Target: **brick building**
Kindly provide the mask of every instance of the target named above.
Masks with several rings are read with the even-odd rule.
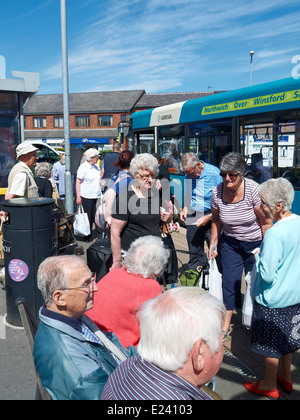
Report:
[[[70,126],[70,138],[71,144],[78,145],[90,144],[103,145],[110,143],[109,138],[118,138],[118,127],[120,122],[128,122],[130,115],[134,112],[165,105],[214,94],[218,92],[194,92],[159,94],[148,94],[143,90],[130,90],[126,91],[114,91],[87,93],[69,93]],[[24,110],[25,122],[25,140],[39,140],[46,141],[50,144],[57,144],[62,143],[64,138],[63,115],[63,94],[51,94],[47,95],[34,95],[26,105]]]

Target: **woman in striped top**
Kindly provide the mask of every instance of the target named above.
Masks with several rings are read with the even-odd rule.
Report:
[[[242,157],[239,153],[232,152],[224,156],[220,164],[221,175],[224,181],[213,189],[211,206],[212,212],[212,219],[211,240],[209,252],[209,257],[213,259],[220,253],[220,259],[222,267],[223,285],[223,299],[227,311],[223,327],[226,334],[230,333],[230,326],[233,311],[241,307],[241,282],[244,269],[246,273],[252,270],[254,262],[253,250],[260,246],[265,231],[272,226],[272,219],[267,219],[261,208],[261,202],[258,193],[258,184],[252,180],[243,178],[246,167]]]

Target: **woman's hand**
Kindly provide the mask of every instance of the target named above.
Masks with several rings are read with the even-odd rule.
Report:
[[[116,261],[115,263],[114,261],[109,271],[111,271],[116,268],[122,268],[122,262],[120,261]]]
[[[214,260],[218,255],[217,249],[217,245],[210,245],[210,247],[208,251],[208,258],[212,260]]]

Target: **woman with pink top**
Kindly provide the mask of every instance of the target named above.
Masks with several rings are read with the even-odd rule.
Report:
[[[209,251],[209,258],[214,259],[220,252],[220,257],[223,282],[223,298],[226,309],[226,315],[223,327],[226,336],[231,332],[231,320],[233,311],[241,307],[241,283],[243,271],[247,272],[251,271],[254,265],[254,258],[252,251],[258,247],[260,247],[265,231],[272,226],[272,219],[267,219],[261,208],[261,202],[258,192],[259,185],[251,179],[244,178],[246,166],[240,153],[232,152],[224,156],[220,163],[220,169],[223,182],[213,189],[211,206],[212,216],[211,241]]]
[[[87,314],[102,330],[106,331],[113,332],[124,346],[138,345],[140,337],[140,333],[138,321],[136,317],[136,313],[141,304],[145,301],[153,298],[162,293],[162,289],[160,285],[156,280],[164,271],[169,258],[169,252],[164,246],[161,238],[153,236],[145,236],[135,240],[131,245],[125,256],[123,264],[123,268],[117,268],[111,271],[98,282],[98,291],[94,295],[94,307]]]

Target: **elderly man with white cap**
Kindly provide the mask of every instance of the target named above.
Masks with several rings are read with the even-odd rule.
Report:
[[[96,203],[101,194],[100,185],[100,169],[97,163],[99,157],[99,153],[97,149],[89,148],[84,154],[86,161],[80,165],[77,172],[76,185],[76,201],[77,205],[82,205],[85,212],[88,216],[90,224],[90,230],[92,233],[92,229],[95,216],[96,208]],[[92,239],[92,234],[85,237],[85,241],[88,242]]]
[[[23,142],[17,146],[16,151],[16,155],[19,162],[13,167],[9,175],[8,180],[8,188],[5,197],[6,201],[7,200],[20,197],[25,197],[38,198],[38,188],[35,182],[33,173],[31,169],[35,167],[38,159],[37,154],[38,149],[28,142]]]

